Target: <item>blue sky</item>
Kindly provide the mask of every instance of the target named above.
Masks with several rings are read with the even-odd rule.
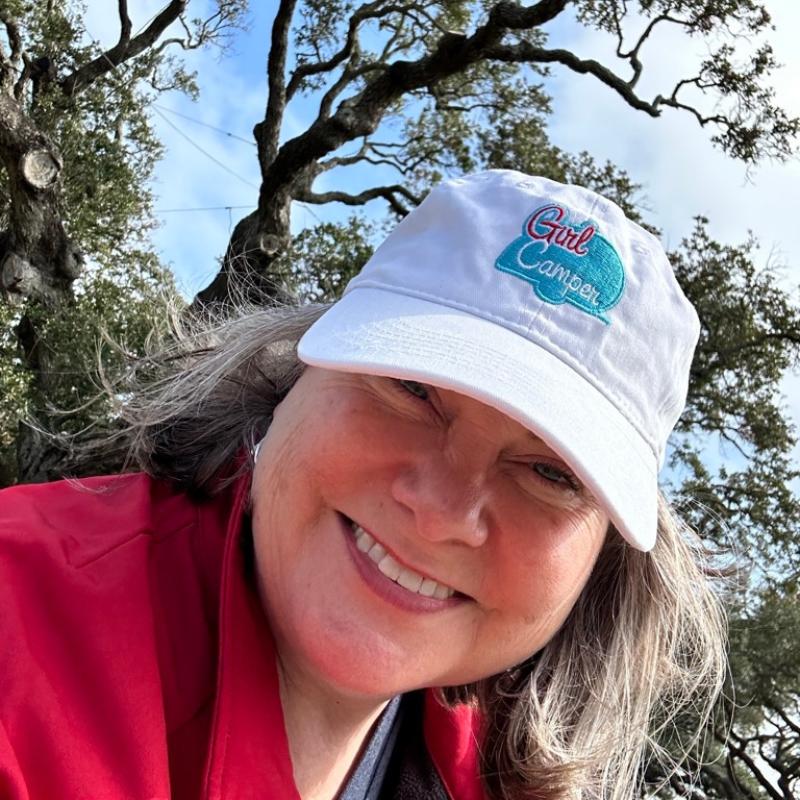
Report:
[[[634,110],[590,76],[579,76],[556,66],[545,86],[554,99],[550,130],[554,143],[571,152],[589,150],[599,162],[609,159],[629,172],[644,187],[640,197],[649,220],[661,228],[666,248],[675,247],[690,230],[694,214],[708,215],[712,234],[722,242],[739,243],[753,230],[760,241],[759,262],[784,265],[783,279],[788,287],[800,285],[800,240],[797,233],[800,208],[800,160],[782,164],[762,164],[750,172],[712,147],[709,134],[687,115],[667,110],[658,121]],[[253,206],[259,181],[255,147],[164,111],[155,120],[157,131],[166,146],[166,157],[157,167],[154,187],[160,225],[155,241],[164,261],[172,266],[182,291],[189,297],[206,284],[218,270],[216,258],[224,251],[232,224],[248,210],[170,211],[213,206]],[[159,105],[250,140],[253,126],[263,115],[266,98],[266,61],[274,2],[252,2],[249,31],[236,36],[228,52],[206,51],[188,54],[186,62],[199,73],[200,99],[196,104],[179,95],[163,96]],[[703,43],[687,41],[676,29],[653,35],[641,53],[645,66],[640,91],[646,98],[671,88],[676,79],[693,74],[692,68],[706,53]],[[769,36],[782,67],[773,81],[782,105],[800,116],[800,53],[795,36],[800,27],[800,4],[795,0],[764,0],[777,29]],[[573,18],[563,14],[547,28],[551,46],[568,47],[584,57],[594,57],[609,63],[614,61],[614,40],[577,24]],[[87,22],[91,35],[109,45],[116,40],[117,20],[107,3],[89,0]],[[292,213],[294,230],[320,219],[340,218],[348,213],[343,207],[296,206]],[[283,130],[284,139],[301,132],[313,117],[314,109],[305,101],[290,106]],[[130,4],[135,30],[144,25],[163,4],[154,0],[136,0]],[[800,377],[790,376],[783,388],[793,418],[800,421]],[[231,170],[227,171],[187,141],[187,137]],[[207,0],[193,0],[198,12]]]

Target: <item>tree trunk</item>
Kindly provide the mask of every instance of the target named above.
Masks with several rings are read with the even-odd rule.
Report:
[[[73,300],[72,285],[82,267],[81,254],[66,233],[62,219],[60,200],[62,160],[58,151],[45,134],[40,131],[13,97],[0,92],[0,159],[7,173],[10,198],[8,230],[0,231],[0,298],[13,305],[32,304],[51,310]],[[26,482],[43,480],[54,475],[64,457],[33,428],[21,423],[17,440],[17,480]],[[33,316],[25,311],[16,330],[22,357],[26,365],[35,374],[34,381],[43,392],[47,387],[47,367]]]
[[[258,209],[239,221],[234,229],[219,272],[211,283],[196,295],[190,309],[194,311],[219,303],[236,302],[249,302],[261,305],[273,302],[288,302],[292,298],[280,275],[275,274],[272,268],[275,260],[290,244],[290,218],[292,197],[295,191],[296,180],[267,195],[262,191]]]
[[[18,431],[16,439],[17,455],[17,474],[16,479],[18,483],[35,483],[58,479],[65,476],[64,468],[69,461],[64,452],[55,447],[51,438],[26,422],[21,422],[18,427]]]
[[[6,301],[14,303],[30,298],[52,308],[72,297],[71,285],[80,273],[82,262],[81,254],[65,233],[59,201],[62,160],[56,148],[25,114],[17,102],[6,94],[0,93],[0,159],[7,172],[10,191],[9,228],[0,233],[0,291]]]

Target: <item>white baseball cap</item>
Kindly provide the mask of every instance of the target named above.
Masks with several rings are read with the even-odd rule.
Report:
[[[440,183],[390,234],[341,297],[302,337],[297,352],[304,363],[333,369],[416,380],[460,392],[500,410],[542,438],[566,462],[597,499],[623,537],[634,547],[647,552],[655,544],[657,520],[657,474],[663,464],[667,439],[686,402],[689,371],[700,328],[696,312],[679,287],[661,244],[653,235],[628,219],[617,205],[591,191],[508,170],[493,170]]]

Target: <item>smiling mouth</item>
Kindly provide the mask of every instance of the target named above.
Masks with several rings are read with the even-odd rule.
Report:
[[[444,584],[422,575],[401,564],[370,534],[353,521],[348,519],[349,524],[352,531],[357,549],[366,555],[376,566],[383,575],[409,592],[437,600],[447,600],[454,597],[466,599],[467,596]]]

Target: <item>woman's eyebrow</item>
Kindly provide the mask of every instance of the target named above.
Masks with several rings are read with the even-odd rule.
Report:
[[[547,449],[545,455],[552,455],[560,460],[564,460],[547,442],[534,432],[526,429],[523,441],[525,444],[534,445],[539,449],[543,447]]]
[[[540,444],[544,443],[541,437],[536,434],[532,431],[526,429],[525,434],[525,438],[526,440],[536,444]]]

